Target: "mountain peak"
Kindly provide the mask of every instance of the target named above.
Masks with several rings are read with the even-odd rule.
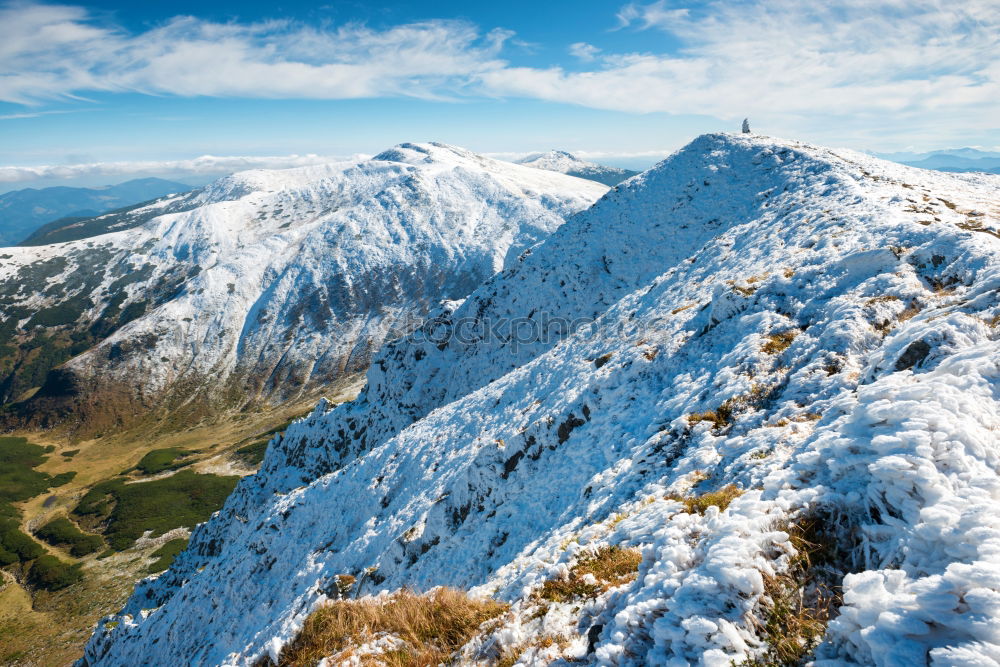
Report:
[[[615,185],[638,173],[629,170],[602,165],[580,159],[571,152],[560,150],[551,150],[546,152],[531,154],[515,162],[521,165],[571,175],[603,183],[607,185]]]

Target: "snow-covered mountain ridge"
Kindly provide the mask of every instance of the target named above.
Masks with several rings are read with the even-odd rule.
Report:
[[[579,177],[613,186],[635,175],[637,172],[625,169],[603,165],[581,159],[566,151],[553,150],[543,153],[538,153],[529,155],[516,161],[518,164]]]
[[[63,420],[85,421],[94,429],[117,425],[158,407],[174,413],[180,409],[283,400],[366,368],[371,354],[385,338],[406,332],[443,299],[461,298],[523,251],[555,230],[567,216],[586,207],[607,190],[600,184],[492,160],[456,148],[438,144],[405,144],[367,161],[278,170],[245,171],[219,180],[201,190],[128,212],[145,220],[137,227],[68,243],[4,249],[0,285],[7,315],[2,325],[16,341],[31,334],[33,324],[51,324],[55,333],[45,340],[57,353],[78,355],[48,376],[40,390],[15,412],[30,423],[46,425]],[[5,398],[10,401],[32,386],[34,373]]]
[[[1000,423],[999,179],[984,175],[941,174],[890,164],[864,155],[751,136],[705,135],[641,176],[622,184],[459,303],[447,303],[420,331],[384,347],[368,370],[368,387],[354,404],[322,405],[271,443],[262,471],[242,481],[221,512],[195,531],[190,546],[164,575],[141,582],[122,613],[100,624],[82,664],[248,664],[264,654],[276,655],[344,573],[359,577],[360,593],[450,584],[513,603],[501,626],[466,647],[463,662],[488,661],[498,650],[546,637],[569,637],[569,644],[537,642],[521,663],[550,663],[561,656],[603,664],[729,664],[765,655],[772,580],[794,566],[793,526],[811,516],[844,553],[827,565],[845,592],[817,652],[818,664],[973,665],[1000,658],[1000,506],[996,429]],[[534,592],[604,544],[640,549],[643,558],[635,581],[585,599],[540,606]],[[512,336],[435,336],[442,328],[516,320],[521,322],[578,321],[575,333],[542,340]],[[730,483],[743,491],[727,508],[689,512],[677,497],[721,489]]]

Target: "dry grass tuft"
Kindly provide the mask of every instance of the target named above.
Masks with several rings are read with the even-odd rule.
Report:
[[[553,602],[564,602],[575,599],[593,598],[608,590],[635,581],[642,558],[642,553],[637,549],[627,548],[615,545],[602,547],[595,553],[581,558],[573,567],[566,578],[546,581],[535,594],[536,598]]]
[[[514,646],[504,651],[499,658],[495,667],[512,667],[530,650],[543,650],[554,646],[558,646],[560,650],[564,650],[570,645],[570,640],[564,636],[557,636],[545,635],[531,641]]]
[[[920,313],[921,309],[915,302],[911,302],[906,308],[897,315],[898,321],[902,322],[907,321]]]
[[[886,294],[871,298],[867,301],[866,305],[870,305],[869,306],[880,303],[887,303],[901,300],[898,296],[890,294]]]
[[[675,308],[671,310],[671,314],[674,315],[679,314],[679,313],[694,307],[698,304],[694,302],[689,304],[688,304]]]
[[[797,330],[787,330],[787,331],[771,334],[766,337],[767,341],[762,347],[763,352],[770,355],[777,354],[787,349],[792,343],[798,334]]]
[[[725,510],[733,500],[742,495],[744,491],[731,484],[718,490],[704,493],[697,496],[681,496],[672,494],[667,496],[666,499],[678,501],[684,505],[686,511],[690,514],[703,514],[709,507],[714,506],[718,507],[720,512]]]
[[[440,588],[421,596],[404,589],[386,597],[335,601],[321,607],[309,616],[298,636],[281,653],[278,666],[313,665],[325,657],[341,654],[373,640],[381,633],[397,636],[406,642],[408,646],[378,656],[379,662],[390,667],[428,667],[448,661],[454,653],[474,637],[482,624],[504,614],[510,606],[491,599],[479,600],[470,598],[464,592],[447,588]]]
[[[820,517],[806,517],[796,522],[779,527],[789,534],[789,541],[797,552],[784,573],[776,576],[764,575],[765,593],[763,623],[759,623],[758,630],[769,646],[761,657],[743,662],[746,667],[776,667],[802,664],[820,642],[831,619],[842,601],[838,585],[845,567],[843,545],[839,545]]]
[[[687,418],[689,425],[693,426],[701,422],[712,422],[714,431],[722,431],[735,421],[737,415],[745,410],[759,407],[770,398],[776,388],[760,384],[754,384],[748,393],[727,399],[718,408],[698,413],[691,413]]]

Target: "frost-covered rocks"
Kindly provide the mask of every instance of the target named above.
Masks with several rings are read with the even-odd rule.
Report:
[[[532,154],[518,160],[518,164],[565,174],[599,182],[611,186],[616,185],[638,173],[630,170],[599,164],[581,159],[566,151],[553,150],[543,153]]]
[[[220,513],[195,531],[190,546],[165,574],[140,583],[123,611],[98,627],[83,664],[248,664],[292,638],[310,611],[336,593],[337,575],[357,576],[355,594],[449,584],[510,602],[512,614],[462,651],[470,663],[520,646],[525,664],[567,657],[603,664],[727,665],[767,654],[765,627],[781,585],[795,586],[796,554],[807,528],[823,538],[824,576],[845,590],[815,657],[821,664],[986,665],[1000,652],[1000,523],[997,431],[1000,414],[1000,210],[997,177],[941,174],[894,165],[861,155],[754,136],[707,135],[607,195],[463,300],[443,305],[421,330],[382,348],[368,373],[368,386],[356,402],[332,408],[324,403],[271,444],[261,473],[243,480]],[[538,595],[547,581],[569,577],[578,563],[608,544],[640,550],[643,562],[627,583],[572,600],[547,600]],[[507,321],[539,324],[546,319],[577,323],[550,336],[454,335],[459,327]],[[743,492],[724,508],[684,501],[731,485]]]
[[[200,191],[129,213],[146,221],[138,227],[69,243],[3,250],[0,284],[6,315],[0,332],[28,338],[34,324],[52,324],[54,354],[80,354],[47,378],[40,391],[16,413],[35,423],[82,421],[94,429],[125,423],[151,409],[209,411],[224,407],[285,400],[365,369],[384,339],[409,331],[443,299],[459,299],[606,191],[601,184],[484,158],[464,150],[437,144],[404,144],[365,161],[274,171],[248,171],[222,179]],[[29,378],[5,400],[35,386]]]

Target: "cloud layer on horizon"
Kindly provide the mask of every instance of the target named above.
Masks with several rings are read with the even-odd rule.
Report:
[[[140,174],[155,174],[161,176],[211,176],[252,169],[279,169],[324,164],[344,160],[356,161],[367,157],[362,155],[346,157],[309,155],[270,156],[215,156],[207,155],[185,160],[100,162],[63,165],[21,166],[0,167],[0,183],[16,183],[52,179],[68,180],[98,176],[134,176]]]
[[[568,65],[512,66],[503,56],[514,33],[499,27],[488,31],[464,20],[428,20],[377,30],[356,23],[324,28],[286,21],[216,23],[189,16],[175,17],[142,33],[131,33],[76,6],[23,3],[0,5],[0,72],[0,100],[30,107],[56,100],[78,99],[97,92],[134,92],[156,95],[305,99],[408,97],[428,99],[527,98],[619,111],[709,115],[728,120],[748,115],[765,117],[792,132],[839,120],[848,128],[876,135],[908,125],[912,132],[929,132],[944,122],[973,131],[997,130],[1000,78],[1000,4],[992,0],[970,0],[946,5],[935,0],[835,0],[820,4],[786,0],[762,0],[752,3],[713,1],[688,7],[660,0],[649,4],[628,4],[609,16],[608,30],[662,31],[681,45],[671,53],[610,53],[581,40],[565,46]]]

